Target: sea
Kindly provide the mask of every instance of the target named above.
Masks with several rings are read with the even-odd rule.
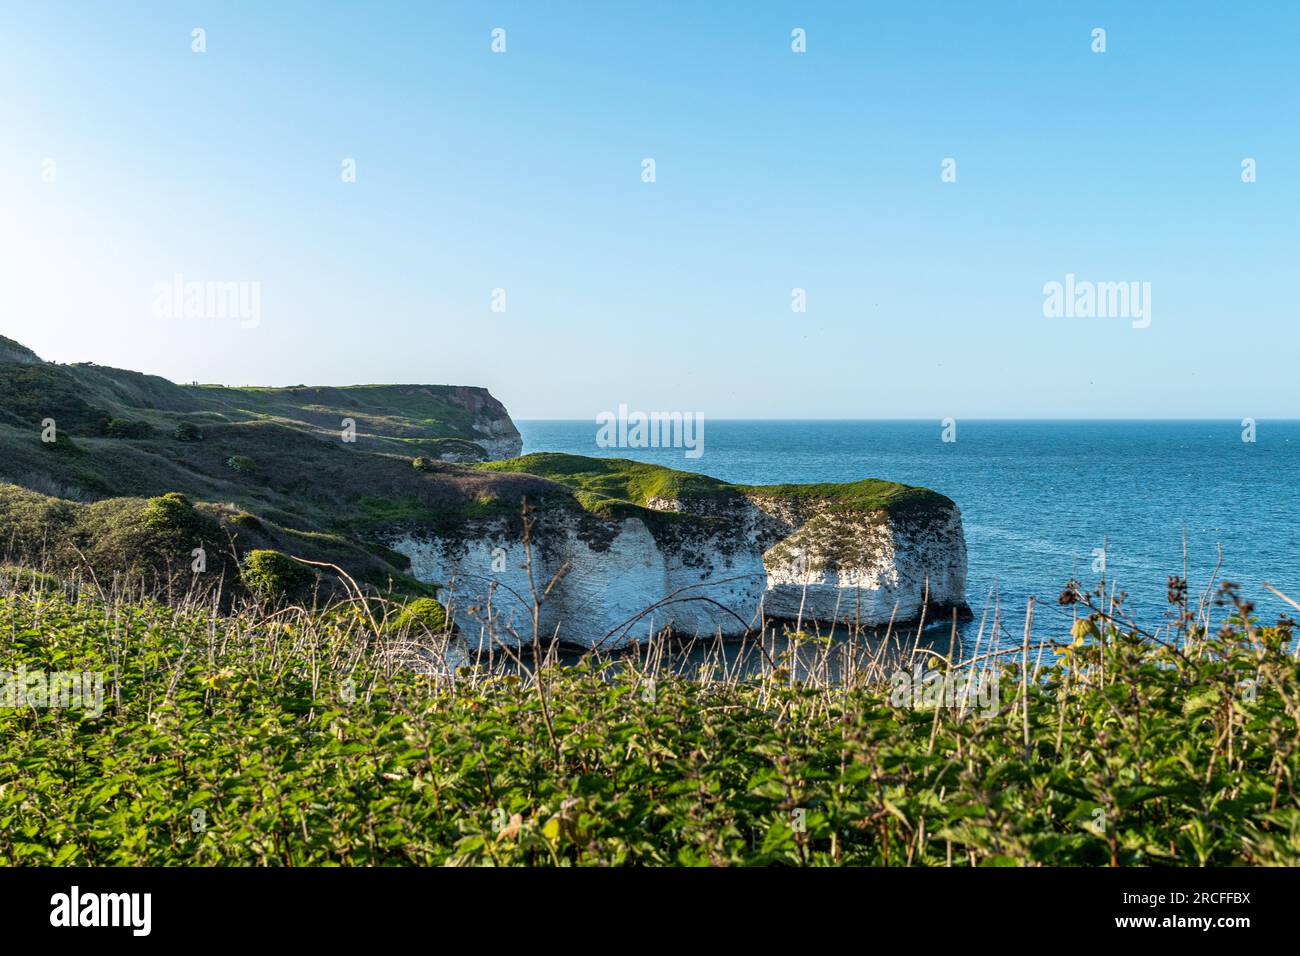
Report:
[[[1105,573],[1107,587],[1126,594],[1125,607],[1139,625],[1152,630],[1169,618],[1168,577],[1186,575],[1191,593],[1198,596],[1215,582],[1234,581],[1266,623],[1292,609],[1262,586],[1266,582],[1300,602],[1300,421],[997,421],[707,420],[699,457],[688,457],[684,448],[607,448],[598,446],[596,421],[528,420],[517,422],[526,453],[545,451],[636,459],[739,483],[844,482],[873,477],[932,488],[954,500],[962,512],[968,555],[967,599],[976,617],[961,629],[962,643],[970,643],[983,613],[997,605],[1005,625],[999,643],[1021,636],[1028,598],[1035,597],[1034,637],[1065,639],[1072,615],[1057,599],[1071,577],[1091,586]]]

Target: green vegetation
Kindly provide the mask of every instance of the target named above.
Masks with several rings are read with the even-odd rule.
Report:
[[[239,512],[229,517],[229,523],[239,528],[251,531],[261,532],[265,531],[265,527],[257,517],[247,512]]]
[[[6,588],[14,588],[27,592],[58,592],[63,590],[64,584],[57,576],[18,565],[0,564],[0,580]]]
[[[442,634],[447,628],[447,618],[445,608],[436,598],[427,597],[411,600],[396,618],[395,625],[398,630],[417,631],[421,628],[426,628],[430,634]]]
[[[1001,690],[991,708],[898,704],[878,675],[841,684],[793,678],[788,653],[745,680],[708,665],[693,680],[631,660],[588,659],[569,667],[408,670],[390,654],[385,620],[372,632],[370,612],[213,615],[199,606],[103,600],[84,590],[42,588],[24,572],[0,571],[0,670],[103,672],[104,712],[24,707],[0,710],[0,859],[11,864],[173,865],[566,864],[1173,865],[1300,865],[1300,663],[1288,651],[1290,626],[1261,627],[1231,590],[1222,627],[1193,623],[1185,608],[1167,639],[1156,639],[1086,607],[1041,659],[1020,652],[938,667],[945,676],[978,666]],[[1090,599],[1068,590],[1067,604]]]
[[[430,520],[432,516],[429,508],[412,495],[399,500],[367,495],[360,500],[361,515],[358,519],[358,526],[375,528],[404,523],[416,523]]]
[[[801,501],[828,500],[834,501],[828,510],[834,512],[868,513],[878,511],[893,513],[929,508],[935,505],[952,506],[951,499],[929,489],[869,478],[849,483],[824,483],[741,486],[746,492],[763,497],[788,499],[793,502]]]
[[[406,576],[407,558],[379,545],[366,546],[339,535],[284,527],[268,519],[220,505],[194,502],[175,492],[149,499],[125,497],[85,503],[45,495],[8,484],[0,484],[0,561],[10,560],[68,575],[88,575],[105,583],[125,579],[154,591],[221,593],[225,607],[257,593],[241,590],[245,580],[238,558],[259,550],[277,551],[348,567],[375,591],[422,596],[430,594],[430,588]],[[203,549],[203,573],[194,571],[195,549]]]
[[[189,573],[193,550],[200,547],[210,552],[215,570],[221,567],[223,537],[219,522],[212,509],[200,510],[184,496],[173,493],[151,499],[119,498],[84,504],[56,499],[10,485],[0,485],[0,527],[5,533],[0,549],[15,557],[68,572],[89,569],[108,578],[120,573],[139,578],[165,579]]]
[[[248,553],[241,564],[240,575],[245,587],[260,600],[267,603],[274,603],[299,599],[305,597],[316,577],[311,568],[277,551],[266,549],[257,549]]]
[[[0,362],[11,362],[23,364],[39,364],[43,362],[36,353],[10,338],[0,335]]]
[[[500,499],[487,495],[434,507],[417,496],[408,495],[398,498],[386,498],[375,496],[364,496],[360,501],[360,512],[351,525],[358,534],[372,534],[386,528],[413,527],[429,530],[443,529],[467,521],[498,517],[518,518],[520,505],[516,500]]]
[[[265,421],[302,431],[338,437],[344,417],[355,420],[359,436],[399,449],[410,440],[448,440],[482,452],[474,426],[479,417],[507,418],[504,408],[483,389],[456,386],[378,385],[344,387],[232,388],[221,386],[177,385],[159,377],[92,364],[56,365],[45,363],[16,342],[0,337],[0,420],[19,427],[33,427],[45,417],[55,418],[63,429],[82,436],[102,436],[113,419],[146,423],[170,434],[185,417],[204,416],[214,423]]]
[[[31,436],[39,436],[44,420],[53,419],[61,435],[101,436],[106,433],[112,417],[103,407],[97,407],[86,400],[78,383],[60,367],[43,364],[23,364],[0,362],[0,423],[24,430]]]
[[[106,437],[124,439],[140,439],[152,437],[154,431],[153,427],[147,422],[116,418],[109,421],[106,431]]]
[[[430,461],[446,460],[451,461],[480,462],[489,459],[488,453],[479,443],[458,438],[405,438],[401,441],[406,445],[408,453],[422,452],[421,458]]]
[[[563,489],[526,476],[491,476],[439,462],[443,456],[475,461],[485,458],[479,428],[508,418],[504,408],[483,389],[455,386],[381,385],[349,387],[230,388],[207,385],[177,385],[158,377],[91,364],[51,365],[11,340],[0,338],[0,560],[19,559],[70,572],[91,572],[108,580],[121,573],[171,580],[189,569],[191,550],[203,546],[229,598],[239,596],[238,564],[249,550],[269,549],[342,566],[359,581],[386,591],[388,581],[409,584],[407,559],[378,543],[390,532],[446,525],[489,513],[517,512],[523,495],[537,500],[543,487],[567,496]],[[98,514],[116,528],[141,509],[144,501],[172,492],[183,494],[215,523],[216,535],[164,554],[126,555],[91,546],[92,519]]]
[[[509,460],[485,463],[476,467],[491,472],[520,472],[550,479],[573,489],[576,497],[589,510],[600,512],[615,503],[647,507],[656,499],[723,505],[748,495],[806,501],[831,502],[829,510],[859,512],[890,511],[918,506],[952,503],[947,498],[929,490],[876,479],[866,479],[851,483],[792,484],[757,486],[729,483],[703,475],[624,459],[598,458],[556,453],[536,453]]]
[[[383,591],[392,584],[411,594],[408,559],[384,547],[395,535],[426,532],[451,534],[471,522],[503,518],[518,532],[523,499],[539,510],[543,533],[548,513],[580,518],[578,532],[599,549],[612,538],[614,519],[638,517],[664,547],[688,539],[742,534],[732,507],[748,497],[780,497],[796,506],[805,497],[811,510],[871,510],[947,500],[921,489],[872,480],[843,485],[746,487],[701,475],[628,461],[542,453],[504,462],[462,466],[445,460],[478,461],[486,456],[479,428],[508,416],[484,389],[418,385],[262,388],[177,385],[159,377],[89,364],[52,366],[13,343],[0,343],[0,560],[16,559],[109,578],[122,573],[177,585],[221,588],[229,599],[241,598],[239,566],[249,551],[267,549],[340,566],[360,582]],[[145,501],[170,493],[182,494],[209,520],[201,535],[167,537],[163,554],[128,528]],[[194,549],[202,547],[220,583],[185,579]],[[124,553],[95,545],[94,535],[106,529],[113,545],[143,547],[143,553]],[[682,501],[686,514],[647,508],[662,501]],[[45,420],[53,419],[58,441],[41,441]]]
[[[706,476],[623,459],[607,459],[555,453],[535,453],[504,461],[490,462],[476,466],[482,470],[494,472],[520,472],[550,479],[574,489],[577,498],[590,510],[607,501],[627,502],[645,508],[652,499],[693,499],[738,497],[739,487]]]

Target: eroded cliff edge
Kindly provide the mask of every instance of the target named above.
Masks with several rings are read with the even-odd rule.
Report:
[[[411,575],[442,586],[441,597],[468,641],[532,641],[532,590],[556,583],[541,605],[540,638],[581,646],[619,647],[668,626],[680,634],[737,636],[757,628],[761,617],[875,627],[917,621],[924,605],[928,619],[943,619],[954,609],[965,615],[966,552],[960,512],[954,502],[932,491],[871,479],[848,484],[745,486],[631,461],[551,454],[538,454],[479,467],[486,472],[537,475],[566,487],[580,507],[558,507],[544,496],[531,520],[532,585],[521,519],[503,513],[469,514],[443,527],[406,530],[386,537],[384,544],[409,558]]]

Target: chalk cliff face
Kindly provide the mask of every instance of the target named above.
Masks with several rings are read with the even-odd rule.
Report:
[[[489,460],[499,460],[517,457],[521,454],[523,445],[522,438],[503,404],[483,388],[457,386],[451,388],[445,396],[447,400],[462,407],[473,416],[470,425],[474,433],[472,440],[487,452]],[[447,461],[465,461],[470,459],[450,452],[438,456]]]
[[[905,489],[900,502],[864,500],[859,485],[819,485],[803,494],[798,485],[773,488],[714,485],[706,494],[647,495],[644,505],[603,510],[539,510],[532,530],[533,578],[539,592],[560,575],[541,607],[540,637],[579,646],[617,648],[668,626],[680,634],[740,636],[766,618],[875,626],[916,621],[925,603],[927,620],[943,619],[955,608],[963,612],[966,557],[960,512],[948,498],[918,489]],[[465,522],[443,531],[412,531],[390,537],[385,543],[411,560],[410,572],[420,580],[443,585],[441,596],[468,642],[532,642],[532,600],[521,521],[498,517]],[[530,474],[548,471],[537,459],[573,456],[528,456]]]
[[[486,417],[476,420],[472,426],[479,437],[475,439],[475,443],[483,447],[488,454],[488,460],[502,460],[516,457],[521,454],[523,446],[522,438],[511,419],[507,416],[502,418],[492,418]]]

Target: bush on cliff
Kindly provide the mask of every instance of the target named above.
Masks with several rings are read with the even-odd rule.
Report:
[[[182,442],[193,442],[202,440],[202,433],[200,428],[193,423],[186,421],[182,421],[176,427],[174,434],[175,439]]]
[[[147,422],[116,418],[109,422],[106,431],[107,437],[121,439],[145,439],[151,437],[155,429]]]
[[[267,549],[252,550],[244,557],[240,573],[241,581],[253,596],[265,603],[275,603],[301,599],[307,595],[316,577],[311,568],[282,553]]]
[[[214,519],[200,512],[188,498],[175,492],[145,500],[127,498],[111,499],[89,505],[80,513],[77,536],[82,542],[80,549],[98,574],[122,571],[132,575],[189,574],[195,549],[202,548],[215,564],[220,557],[221,537],[219,526]]]
[[[425,630],[434,635],[440,635],[445,632],[447,624],[446,612],[442,604],[434,598],[423,597],[410,600],[393,621],[393,629],[414,632],[417,636],[422,635]]]

